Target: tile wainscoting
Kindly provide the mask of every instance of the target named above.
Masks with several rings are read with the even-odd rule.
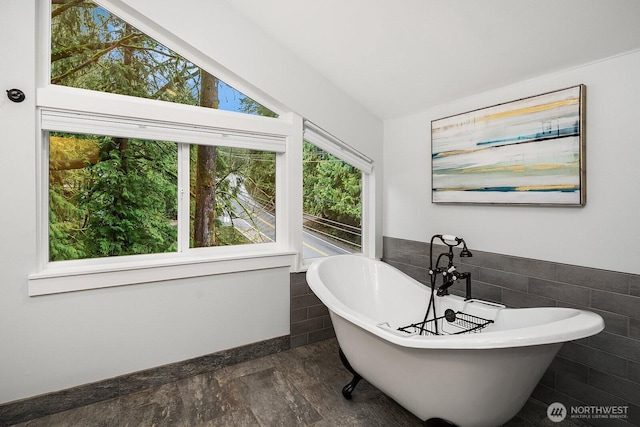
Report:
[[[473,258],[455,258],[457,270],[471,272],[473,297],[501,303],[509,307],[561,306],[585,309],[599,314],[605,319],[605,330],[598,335],[565,344],[533,393],[533,397],[547,404],[558,402],[583,412],[588,410],[586,406],[602,407],[606,406],[627,407],[627,419],[584,417],[584,421],[597,426],[640,426],[640,275],[628,274],[478,251],[471,248]],[[384,236],[383,245],[383,260],[423,283],[427,284],[429,261],[429,244]],[[464,297],[464,282],[450,287],[450,292]]]
[[[291,348],[294,348],[333,337],[335,336],[328,310],[320,300],[315,295],[308,286],[306,280],[306,273],[292,273],[290,277],[291,291],[290,322]]]

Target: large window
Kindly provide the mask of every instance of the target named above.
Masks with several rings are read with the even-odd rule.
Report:
[[[105,136],[49,132],[49,261],[54,261],[174,252],[187,247],[192,248],[275,242],[275,170],[276,156],[274,152],[208,145],[189,145],[163,141]],[[189,177],[189,187],[178,190],[178,178],[181,174]],[[188,217],[181,215],[181,204],[189,204]],[[183,155],[188,155],[188,163],[178,160]]]
[[[40,133],[39,157],[38,270],[29,276],[29,295],[35,295],[277,267],[305,268],[305,259],[345,252],[371,253],[371,206],[367,199],[372,161],[292,112],[269,108],[244,94],[256,91],[195,49],[174,41],[173,36],[128,9],[120,9],[118,1],[100,0],[104,8],[87,0],[39,2],[42,33],[38,54],[41,65],[36,103]],[[242,93],[215,77],[217,69],[242,89]]]
[[[286,210],[278,195],[288,193],[287,146],[302,135],[293,124],[302,122],[288,112],[283,117],[218,79],[211,71],[217,66],[204,60],[201,68],[156,40],[163,35],[150,27],[129,16],[136,26],[115,15],[119,9],[105,0],[110,12],[90,1],[53,1],[40,11],[43,27],[50,29],[50,40],[41,44],[43,56],[48,55],[50,65],[41,72],[37,100],[41,136],[40,175],[40,220],[39,271],[29,277],[31,295],[117,285],[292,264],[286,224]]]
[[[62,133],[49,132],[49,261],[175,252],[181,249],[275,241],[275,153],[241,148],[191,144],[182,152],[178,143],[131,137],[125,130],[118,136],[105,132],[99,135]],[[277,115],[93,2],[86,1],[52,2],[51,17],[51,84],[150,99],[273,117]],[[179,214],[182,202],[189,204],[189,218]],[[189,177],[188,189],[177,185],[182,174]],[[181,162],[179,153],[189,153],[189,163]],[[273,228],[266,234],[260,227],[267,223]]]

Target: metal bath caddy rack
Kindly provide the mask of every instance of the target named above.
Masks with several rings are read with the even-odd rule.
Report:
[[[398,328],[397,330],[412,335],[452,335],[470,333],[478,333],[494,321],[457,311],[448,308],[442,316]]]

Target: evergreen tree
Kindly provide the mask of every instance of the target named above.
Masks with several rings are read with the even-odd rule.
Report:
[[[361,228],[362,208],[362,173],[356,168],[327,153],[310,143],[304,141],[303,150],[303,162],[304,166],[303,183],[303,212],[317,218],[311,227],[357,245],[361,243],[359,234],[355,234],[349,230]],[[343,225],[336,227],[336,223]]]

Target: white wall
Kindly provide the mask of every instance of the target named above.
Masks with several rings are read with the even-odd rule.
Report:
[[[0,28],[0,81],[2,85],[0,96],[0,201],[0,403],[66,388],[287,334],[289,330],[289,270],[283,268],[37,297],[28,297],[27,276],[36,269],[36,196],[35,55],[35,0],[2,0],[2,15],[8,17]],[[155,0],[126,0],[187,39],[208,55],[218,56],[227,68],[237,68],[248,81],[246,87],[264,85],[264,92],[343,139],[377,160],[381,159],[382,123],[283,51],[270,44],[224,9],[219,11],[217,1],[191,0],[165,3],[159,8]],[[27,100],[20,104],[10,102],[3,92],[15,86],[26,92]],[[252,328],[243,327],[251,320]],[[237,48],[227,47],[237,42]]]
[[[452,234],[464,237],[470,248],[485,251],[630,273],[640,274],[640,166],[640,86],[637,79],[640,74],[640,50],[628,54],[458,100],[405,117],[386,121],[384,128],[385,181],[384,185],[383,232],[386,236],[427,242],[434,233]],[[580,84],[587,85],[587,202],[584,208],[435,205],[430,203],[431,180],[430,169],[430,122],[435,119]]]

